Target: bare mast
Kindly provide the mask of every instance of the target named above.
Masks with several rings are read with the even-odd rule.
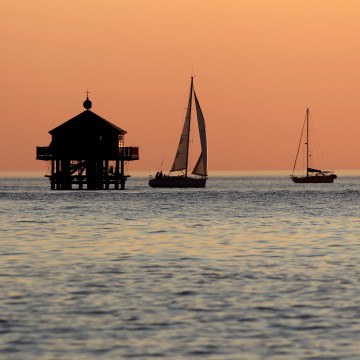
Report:
[[[306,137],[306,177],[308,177],[309,161],[309,108],[307,108],[306,113],[306,124],[307,128]]]

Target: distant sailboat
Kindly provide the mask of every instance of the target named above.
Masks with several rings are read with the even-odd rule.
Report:
[[[298,157],[304,130],[304,127],[302,131],[299,145],[295,161],[292,173],[291,178],[294,183],[333,183],[334,179],[336,179],[338,175],[335,175],[333,171],[329,171],[321,170],[310,167],[309,160],[310,156],[309,149],[309,110],[307,107],[306,113],[306,117],[304,125],[306,125],[306,140],[305,144],[306,146],[306,176],[294,176],[294,173]]]
[[[156,174],[155,178],[150,177],[149,186],[154,187],[182,188],[191,187],[205,187],[207,179],[207,146],[205,120],[193,86],[193,77],[191,77],[190,95],[189,96],[188,105],[182,132],[174,161],[170,173],[177,171],[181,171],[180,175],[163,175],[162,172]],[[198,176],[196,177],[188,176],[189,144],[190,140],[191,114],[191,110],[193,99],[194,96],[200,138],[201,152],[197,162],[191,174]]]

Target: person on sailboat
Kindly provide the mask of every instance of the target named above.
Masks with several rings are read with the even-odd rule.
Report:
[[[157,172],[155,177],[156,179],[161,178],[164,176],[162,171],[158,172]]]

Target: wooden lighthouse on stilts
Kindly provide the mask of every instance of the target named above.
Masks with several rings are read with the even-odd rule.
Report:
[[[124,138],[126,131],[118,127],[91,111],[92,103],[89,99],[87,91],[87,97],[83,104],[86,110],[50,131],[52,138],[50,145],[46,147],[37,147],[36,156],[37,160],[49,161],[51,165],[51,175],[46,175],[50,180],[52,190],[86,189],[91,190],[114,189],[125,189],[125,183],[129,175],[125,175],[125,162],[139,160],[139,147],[124,147]]]

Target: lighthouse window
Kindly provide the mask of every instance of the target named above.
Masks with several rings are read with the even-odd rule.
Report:
[[[124,136],[122,135],[121,134],[118,138],[119,147],[123,147],[124,145]]]

